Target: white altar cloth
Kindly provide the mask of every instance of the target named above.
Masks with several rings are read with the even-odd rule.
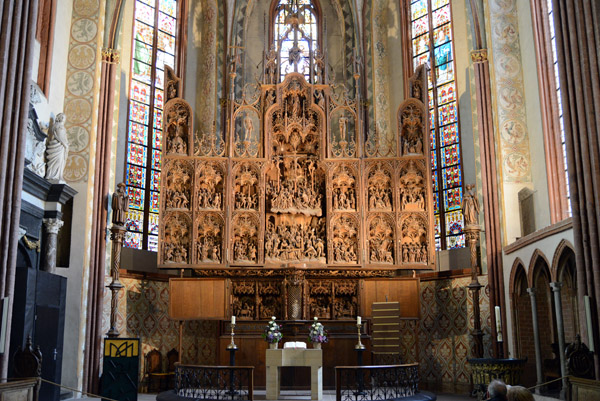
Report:
[[[322,350],[316,349],[286,349],[266,349],[266,400],[278,400],[280,393],[280,368],[290,366],[307,366],[311,368],[311,400],[321,400],[323,396],[322,383],[323,385],[322,374]]]

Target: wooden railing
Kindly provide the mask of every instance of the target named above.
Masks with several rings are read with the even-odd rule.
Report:
[[[179,397],[207,400],[253,400],[253,375],[254,367],[244,366],[216,366],[188,365],[176,364],[175,373],[175,394]]]
[[[336,401],[387,400],[396,399],[415,395],[418,390],[419,375],[418,372],[418,363],[412,364],[368,366],[340,366],[336,367]]]
[[[39,378],[30,378],[26,379],[12,381],[0,384],[0,400],[15,400],[32,401],[37,400],[40,382]]]

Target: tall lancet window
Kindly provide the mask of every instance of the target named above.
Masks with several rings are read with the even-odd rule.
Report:
[[[451,9],[450,0],[408,0],[410,4],[410,11],[412,42],[412,55],[414,68],[423,63],[428,63],[431,68],[428,78],[429,82],[429,97],[431,153],[431,162],[433,181],[433,191],[435,211],[435,237],[437,249],[451,249],[465,246],[461,206],[462,202],[462,169],[457,98],[456,91]]]
[[[289,72],[297,72],[303,74],[310,82],[310,73],[315,51],[318,46],[318,35],[317,14],[315,6],[311,0],[279,0],[274,10],[273,42],[280,58],[280,82]]]
[[[182,0],[135,0],[135,15],[133,23],[133,37],[127,135],[126,168],[126,182],[129,199],[129,211],[126,224],[125,246],[132,248],[156,251],[158,242],[158,223],[161,159],[162,135],[162,111],[164,104],[163,82],[164,78],[164,65],[175,67],[178,7]]]

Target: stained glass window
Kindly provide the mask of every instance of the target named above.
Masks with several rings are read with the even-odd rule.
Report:
[[[410,30],[412,34],[411,42],[413,68],[426,62],[430,65],[429,84],[429,95],[431,160],[435,221],[435,237],[437,249],[449,249],[465,246],[461,208],[462,200],[462,174],[461,155],[455,75],[451,4],[449,0],[408,0],[410,4]]]
[[[286,75],[291,72],[298,72],[304,75],[309,82],[310,76],[311,59],[317,49],[317,41],[318,37],[317,26],[317,19],[315,9],[310,0],[281,0],[275,10],[275,15],[273,36],[275,48],[277,49],[280,56],[280,80],[283,80]]]
[[[564,125],[561,92],[561,88],[559,76],[558,65],[554,19],[552,0],[547,0],[549,31],[552,53],[552,60],[555,80],[556,94],[556,99],[558,107],[558,114],[560,134],[561,146],[563,158],[566,189],[567,204],[568,210],[568,215],[571,216],[572,214],[569,183],[567,167],[566,148]]]
[[[162,128],[162,110],[164,106],[164,94],[162,84],[165,65],[175,68],[175,48],[177,41],[177,16],[178,0],[135,0],[135,15],[133,23],[133,40],[130,83],[126,167],[126,181],[130,208],[127,216],[126,227],[125,246],[132,248],[156,251],[158,242],[158,215],[160,196],[160,183]]]

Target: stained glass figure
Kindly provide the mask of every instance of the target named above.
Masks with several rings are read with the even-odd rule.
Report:
[[[430,140],[432,179],[436,226],[436,249],[448,249],[464,246],[464,236],[462,232],[462,215],[460,209],[462,202],[462,171],[459,141],[458,110],[455,77],[451,2],[447,0],[412,0],[410,4],[410,18],[412,37],[411,44],[414,68],[423,63],[429,63],[430,69],[428,76],[430,124]]]
[[[275,9],[274,32],[274,44],[279,53],[280,59],[280,80],[282,81],[287,74],[291,72],[297,72],[303,74],[307,81],[311,82],[311,70],[310,72],[311,59],[314,55],[317,48],[317,24],[316,13],[313,5],[310,0],[281,0]]]
[[[132,49],[128,134],[126,177],[126,183],[130,201],[130,211],[127,216],[125,246],[140,249],[157,250],[158,214],[159,202],[162,136],[162,110],[164,106],[163,78],[165,65],[175,68],[175,54],[178,30],[177,23],[178,0],[136,0],[133,25],[133,51]]]

